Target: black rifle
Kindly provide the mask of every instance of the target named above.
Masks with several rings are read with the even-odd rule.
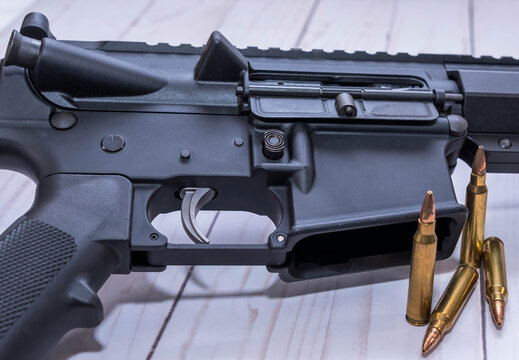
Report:
[[[19,33],[14,30],[0,72],[0,166],[26,174],[38,184],[35,205],[0,237],[0,358],[29,359],[42,357],[71,328],[96,326],[102,319],[102,306],[96,293],[111,274],[135,271],[163,271],[167,265],[265,265],[287,282],[408,264],[416,222],[425,191],[434,190],[437,207],[438,260],[451,255],[463,226],[468,210],[457,202],[450,178],[458,157],[471,164],[477,145],[485,146],[489,172],[519,172],[519,132],[519,60],[447,55],[376,54],[246,48],[238,51],[218,31],[212,34],[204,48],[124,42],[56,41],[43,14],[27,14]],[[247,211],[269,217],[277,227],[263,245],[212,245],[197,226],[195,215],[205,204],[207,209]],[[171,244],[150,223],[158,214],[181,210],[183,225],[194,245]]]

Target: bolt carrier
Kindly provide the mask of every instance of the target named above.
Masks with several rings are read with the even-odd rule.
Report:
[[[460,264],[467,264],[476,267],[480,266],[484,236],[485,221],[486,215],[487,193],[487,188],[485,183],[486,177],[486,163],[484,150],[481,145],[477,151],[474,158],[473,163],[470,182],[466,191],[466,206],[468,209],[468,217],[463,230],[460,259]]]
[[[456,270],[448,285],[430,317],[430,322],[425,335],[422,350],[424,354],[429,352],[435,348],[445,334],[450,331],[473,290],[478,279],[478,271],[470,265],[460,265]]]
[[[433,290],[434,271],[435,265],[437,245],[437,237],[435,233],[435,207],[433,193],[432,191],[428,191],[423,202],[419,220],[418,221],[418,228],[413,238],[413,243],[409,286],[407,303],[406,320],[412,325],[419,326],[427,324],[429,320]]]
[[[504,320],[504,313],[508,295],[507,286],[506,271],[504,251],[504,244],[498,237],[490,237],[483,243],[483,264],[485,276],[486,290],[486,298],[489,304],[492,317],[496,327],[500,329]]]

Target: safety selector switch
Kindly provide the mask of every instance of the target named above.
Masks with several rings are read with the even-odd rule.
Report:
[[[181,188],[179,195],[182,200],[181,213],[181,219],[184,229],[189,237],[194,243],[201,244],[209,244],[209,240],[200,229],[196,221],[196,217],[201,208],[211,201],[215,197],[216,193],[214,189],[208,188],[187,187],[182,189]]]

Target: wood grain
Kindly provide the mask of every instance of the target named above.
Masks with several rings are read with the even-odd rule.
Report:
[[[332,51],[337,49],[351,52],[362,50],[370,52],[385,51],[387,47],[387,43],[391,26],[395,5],[395,1],[380,1],[376,0],[360,1],[322,0],[319,4],[298,45],[304,49],[323,49],[327,51]]]
[[[519,3],[509,0],[495,0],[491,1],[479,0],[474,0],[473,13],[474,49],[474,56],[491,55],[496,57],[507,56],[519,57],[519,44],[517,40],[517,31],[518,27],[517,20],[517,16],[519,12]]]
[[[311,11],[313,10],[314,0],[304,0],[295,2],[282,0],[268,1],[245,0],[247,1],[237,1],[218,28],[233,44],[239,48],[243,48],[249,46],[256,46],[261,48],[278,47],[285,49],[289,49],[295,46],[300,35],[304,28],[306,20],[311,16]]]
[[[160,42],[165,42],[177,45],[181,43],[190,43],[196,46],[200,46],[204,44],[213,30],[217,28],[222,21],[226,18],[228,13],[234,4],[234,0],[220,0],[218,1],[206,0],[197,1],[196,4],[189,1],[178,1],[158,0],[151,2],[148,8],[135,21],[131,23],[124,35],[124,39],[135,41],[142,41],[152,44]]]
[[[419,53],[470,54],[469,5],[469,0],[454,1],[444,0],[431,2],[427,1],[400,0],[395,5],[387,47],[387,51],[393,53],[402,52]]]

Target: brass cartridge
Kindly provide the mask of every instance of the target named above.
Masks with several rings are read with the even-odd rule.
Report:
[[[445,334],[450,331],[473,290],[478,279],[478,271],[474,268],[468,265],[460,265],[456,270],[430,317],[430,322],[427,330],[425,336],[422,349],[423,353],[427,353],[437,345]]]
[[[504,251],[504,244],[498,237],[490,237],[483,243],[483,264],[485,276],[486,292],[486,297],[495,326],[499,329],[503,325],[505,308],[508,296],[506,271]]]
[[[480,266],[483,246],[487,199],[486,174],[486,163],[484,150],[481,145],[477,151],[473,163],[470,182],[466,190],[466,206],[468,209],[468,217],[463,230],[460,259],[460,264],[467,264],[477,268]]]
[[[430,314],[433,290],[434,271],[435,265],[437,245],[437,237],[435,233],[435,210],[434,199],[432,191],[428,191],[424,199],[416,233],[414,233],[407,304],[406,319],[411,325],[417,326],[421,326],[428,323]]]

